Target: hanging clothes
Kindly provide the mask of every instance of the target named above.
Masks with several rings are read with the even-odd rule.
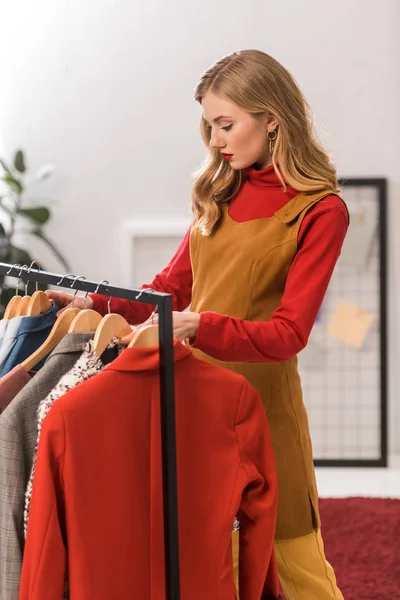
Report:
[[[12,350],[1,368],[0,377],[5,375],[17,365],[21,363],[33,353],[37,349],[38,349],[48,336],[56,320],[56,315],[59,309],[57,305],[53,304],[52,308],[46,312],[38,316],[30,317],[23,317],[17,332],[15,343]],[[34,367],[36,372],[44,365],[45,358]],[[10,326],[7,329],[7,336]]]
[[[85,344],[93,337],[93,333],[72,333],[66,335],[48,358],[44,366],[27,384],[0,416],[0,582],[0,600],[18,600],[24,543],[23,518],[26,490],[33,462],[37,437],[37,410],[40,403],[53,389],[64,374],[70,370],[82,354]]]
[[[93,342],[91,339],[87,343],[81,356],[74,365],[60,380],[54,388],[39,404],[37,412],[37,437],[30,476],[25,495],[24,528],[24,534],[26,538],[27,532],[31,495],[35,471],[36,457],[42,426],[45,418],[49,412],[54,402],[63,396],[69,391],[98,374],[106,365],[102,357],[98,357],[92,350]],[[117,339],[109,344],[107,350],[117,347]]]
[[[0,350],[2,345],[4,338],[5,334],[9,321],[9,319],[1,319],[0,322]]]
[[[21,365],[17,365],[6,375],[0,379],[0,414],[5,410],[10,403],[32,378]]]
[[[13,349],[16,343],[20,326],[22,321],[25,318],[21,316],[19,317],[15,317],[9,320],[4,335],[2,343],[0,349],[0,378],[2,374],[2,369]]]
[[[133,348],[126,350],[98,375],[69,392],[55,403],[44,421],[38,450],[19,600],[59,600],[63,594],[67,563],[71,596],[75,600],[122,598],[165,599],[159,368],[159,353],[157,348]],[[277,478],[268,424],[260,398],[254,388],[241,376],[196,358],[187,347],[175,341],[174,349],[181,597],[192,600],[210,598],[235,599],[231,543],[232,527],[237,511],[241,520],[240,583],[240,600],[275,599],[280,594],[273,547],[277,506]]]

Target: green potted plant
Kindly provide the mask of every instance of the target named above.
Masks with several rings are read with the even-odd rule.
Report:
[[[30,254],[29,250],[17,246],[15,242],[16,235],[20,233],[29,234],[41,239],[46,244],[62,266],[65,272],[71,271],[68,263],[52,241],[46,236],[45,227],[51,216],[50,209],[42,204],[38,205],[26,204],[26,191],[29,181],[24,154],[22,150],[17,150],[11,165],[4,160],[0,158],[0,181],[2,181],[2,191],[0,191],[0,262],[30,266],[35,257]],[[6,276],[0,276],[0,319],[3,314],[5,307],[10,299],[15,293],[15,286],[14,281],[10,284]],[[53,170],[52,165],[45,165],[37,173],[33,180],[40,181],[50,176]],[[27,293],[33,292],[35,284],[31,283]],[[42,264],[41,269],[46,270]],[[40,286],[40,290],[46,287]]]

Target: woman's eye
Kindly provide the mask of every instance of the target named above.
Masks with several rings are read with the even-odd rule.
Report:
[[[233,124],[230,124],[230,125],[220,128],[225,131],[229,131],[232,127]]]

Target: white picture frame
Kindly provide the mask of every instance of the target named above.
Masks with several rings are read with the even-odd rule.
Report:
[[[190,226],[191,221],[190,217],[177,217],[164,219],[158,218],[135,218],[124,222],[121,227],[119,236],[120,242],[120,261],[123,284],[129,287],[138,287],[145,283],[150,283],[156,274],[167,265],[178,248],[180,243]]]

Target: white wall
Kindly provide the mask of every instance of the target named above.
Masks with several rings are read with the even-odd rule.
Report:
[[[124,271],[117,247],[123,220],[156,215],[185,217],[188,213],[190,175],[205,155],[197,132],[200,110],[191,96],[200,73],[221,56],[241,48],[260,48],[280,60],[296,76],[312,106],[321,139],[333,155],[341,174],[352,176],[388,176],[390,183],[390,326],[392,450],[400,451],[400,435],[394,440],[395,428],[400,429],[400,415],[395,374],[400,358],[400,321],[396,303],[400,286],[400,236],[396,235],[400,217],[399,195],[400,133],[400,17],[398,0],[364,0],[336,0],[330,4],[316,0],[269,2],[262,0],[148,0],[141,2],[134,0],[14,0],[0,5],[1,90],[0,95],[0,149],[6,154],[20,146],[26,149],[32,168],[50,160],[55,161],[59,170],[51,182],[34,191],[56,199],[50,233],[70,260],[74,273],[121,283]],[[34,249],[50,270],[60,268],[40,247]]]

